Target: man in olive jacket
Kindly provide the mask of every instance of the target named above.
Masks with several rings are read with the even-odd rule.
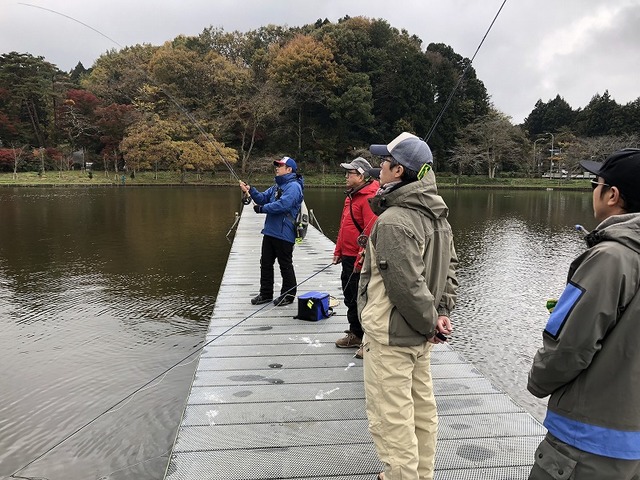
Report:
[[[567,479],[578,480],[623,480],[640,479],[640,280],[640,212],[640,179],[640,149],[627,149],[615,153],[603,163],[582,160],[581,167],[597,176],[592,182],[594,215],[599,224],[586,238],[588,249],[571,263],[567,284],[549,318],[543,334],[543,347],[536,353],[526,388],[540,399],[551,394],[544,424],[549,431],[535,453],[535,462],[529,478],[533,480]]]
[[[405,132],[387,145],[371,145],[371,153],[382,156],[380,179],[381,189],[371,200],[372,209],[379,217],[373,228],[366,248],[359,286],[358,311],[365,334],[363,341],[364,377],[369,428],[384,469],[379,478],[387,480],[427,480],[433,478],[437,429],[437,414],[430,369],[430,344],[442,342],[445,335],[451,333],[450,312],[455,304],[457,285],[455,270],[457,262],[451,228],[447,220],[448,208],[437,192],[434,173],[431,169],[432,155],[428,145],[416,136]]]

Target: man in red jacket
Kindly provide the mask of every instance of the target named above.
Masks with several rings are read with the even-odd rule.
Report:
[[[333,260],[333,264],[342,263],[341,279],[344,296],[344,302],[347,308],[347,317],[349,324],[349,330],[345,331],[346,335],[335,342],[336,346],[340,348],[359,348],[354,357],[362,358],[361,346],[363,334],[357,312],[357,292],[360,273],[360,267],[358,263],[358,255],[366,244],[368,236],[377,217],[372,211],[367,200],[375,195],[379,187],[379,183],[369,176],[370,163],[361,156],[348,163],[343,163],[339,165],[346,170],[345,174],[347,190]]]

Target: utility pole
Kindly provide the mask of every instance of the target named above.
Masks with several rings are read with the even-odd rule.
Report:
[[[554,134],[549,132],[548,132],[545,134],[551,135],[551,150],[550,165],[550,169],[549,173],[550,173],[549,177],[552,178],[553,161],[554,151]]]

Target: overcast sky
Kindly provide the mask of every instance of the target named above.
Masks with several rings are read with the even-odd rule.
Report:
[[[404,29],[422,39],[424,47],[433,42],[449,44],[459,55],[471,58],[504,0],[313,0],[307,2],[303,0],[28,0],[18,1],[0,0],[0,53],[15,51],[43,57],[63,70],[70,71],[80,60],[88,69],[99,55],[110,49],[141,43],[160,44],[181,34],[196,35],[209,26],[244,32],[269,24],[299,26],[327,18],[333,22],[346,15],[386,19],[393,27]],[[609,93],[620,105],[640,98],[640,0],[508,0],[473,63],[479,79],[483,81],[496,108],[512,117],[513,123],[520,123],[530,113],[539,98],[546,102],[559,94],[575,109],[584,107],[595,94]],[[47,8],[73,18],[97,30],[112,40],[107,39],[89,28],[60,15],[24,4]]]

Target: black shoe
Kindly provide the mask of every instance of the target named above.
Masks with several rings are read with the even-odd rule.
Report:
[[[279,306],[283,306],[291,304],[295,299],[295,295],[285,294],[287,295],[282,295],[278,297],[273,301],[274,305]]]
[[[258,294],[258,295],[251,299],[251,304],[255,305],[259,305],[271,302],[274,299],[271,297],[267,297],[260,294]]]

